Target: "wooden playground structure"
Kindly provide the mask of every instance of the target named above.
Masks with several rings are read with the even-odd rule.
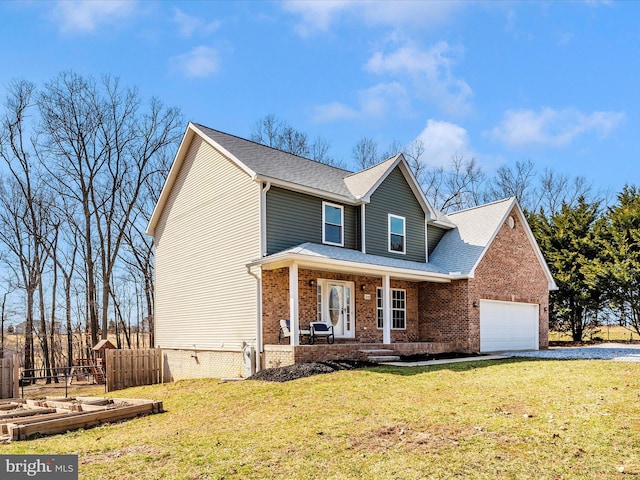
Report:
[[[113,350],[118,348],[108,340],[102,340],[93,347],[93,358],[78,358],[74,359],[73,365],[69,374],[68,384],[71,385],[76,378],[85,377],[88,381],[91,380],[95,384],[105,384],[106,379],[105,374],[105,368],[106,350]]]

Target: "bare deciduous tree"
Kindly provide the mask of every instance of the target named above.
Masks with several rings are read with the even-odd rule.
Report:
[[[365,169],[371,167],[379,161],[378,150],[378,145],[374,138],[366,137],[361,137],[354,146],[352,150],[352,157],[358,169]]]
[[[92,341],[97,344],[99,331],[103,339],[107,337],[108,314],[111,295],[110,283],[126,231],[133,216],[134,206],[147,177],[158,172],[152,161],[166,147],[175,143],[179,135],[178,127],[182,120],[177,109],[166,108],[156,99],[152,99],[144,110],[136,88],[122,88],[119,81],[105,75],[100,84],[72,73],[63,73],[47,85],[38,98],[42,120],[40,132],[44,140],[48,170],[58,186],[58,191],[81,206],[81,220],[84,237],[83,246],[87,285],[87,299]]]

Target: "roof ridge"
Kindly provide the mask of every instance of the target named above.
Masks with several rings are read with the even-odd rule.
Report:
[[[349,173],[350,174],[360,172],[356,172],[322,162],[289,152],[257,142],[253,140],[242,137],[241,136],[221,131],[196,122],[190,122],[195,125],[209,130],[220,134],[227,135],[231,137],[251,143],[261,147],[269,149],[308,161],[318,163],[334,169]]]
[[[488,203],[471,207],[454,212],[446,214],[446,216],[451,216],[456,215],[460,213],[464,213],[473,210],[483,208],[501,203],[510,201],[515,199],[516,197],[511,196],[513,197],[510,197],[498,200]]]
[[[381,161],[364,169],[358,171],[352,172],[344,178],[363,173],[374,168],[376,168],[384,163],[397,159],[397,157],[403,154],[400,151],[400,153]]]

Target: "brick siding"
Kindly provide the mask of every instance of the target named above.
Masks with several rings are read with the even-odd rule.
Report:
[[[470,301],[484,299],[539,304],[539,348],[543,349],[548,348],[548,301],[549,295],[547,277],[527,237],[523,223],[525,220],[514,210],[511,214],[515,221],[514,229],[510,228],[507,222],[502,226],[489,249],[476,270],[474,279],[469,280],[469,291]],[[479,308],[472,308],[469,321],[471,345],[472,350],[479,350]]]
[[[480,351],[480,309],[472,304],[482,299],[539,304],[539,348],[543,349],[548,347],[548,281],[525,231],[524,218],[515,210],[510,213],[515,219],[514,229],[510,228],[507,222],[501,227],[492,243],[476,269],[474,279],[455,281],[450,284],[423,283],[420,287],[420,340],[436,342],[467,342],[467,351],[471,352]]]
[[[298,274],[299,321],[302,328],[308,328],[309,322],[317,320],[317,283],[319,279],[346,281],[354,282],[355,324],[355,338],[347,339],[336,339],[336,343],[382,343],[382,330],[377,328],[376,287],[382,287],[382,279],[377,277],[361,276],[300,268]],[[262,275],[263,321],[263,345],[277,344],[280,327],[279,320],[289,318],[289,272],[287,267],[273,270],[263,270]],[[391,279],[391,288],[406,289],[406,330],[391,330],[391,342],[411,342],[419,340],[419,330],[418,299],[419,283]],[[313,287],[308,284],[310,280],[317,282]],[[361,285],[365,285],[365,291],[361,290]],[[370,295],[370,299],[365,299],[366,294]]]

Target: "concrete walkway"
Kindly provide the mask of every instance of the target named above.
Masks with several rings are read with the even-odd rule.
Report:
[[[470,357],[446,359],[441,359],[424,361],[406,362],[397,361],[391,362],[381,362],[380,365],[403,366],[409,367],[420,366],[426,366],[456,363],[477,361],[494,360],[498,360],[510,358],[510,355],[486,355]]]
[[[628,362],[640,362],[640,344],[605,343],[578,347],[552,347],[547,350],[519,352],[507,352],[502,354],[512,357],[520,357],[550,359],[595,359]]]
[[[579,347],[552,347],[547,350],[500,352],[500,354],[460,358],[442,359],[426,361],[406,362],[397,361],[380,363],[381,365],[404,366],[410,367],[419,366],[426,366],[475,361],[498,360],[517,357],[522,358],[534,358],[564,360],[579,359],[594,359],[627,362],[640,362],[640,344],[601,343],[601,344],[591,345]]]

